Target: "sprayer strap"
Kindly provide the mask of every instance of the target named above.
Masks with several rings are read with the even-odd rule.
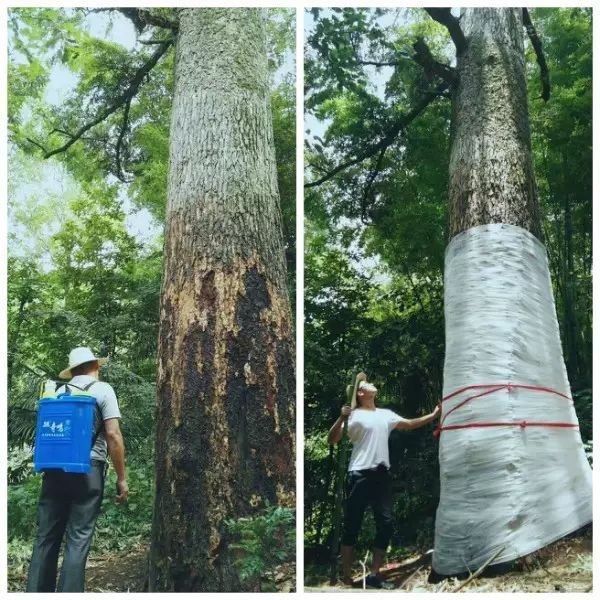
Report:
[[[104,422],[102,416],[102,414],[96,398],[95,408],[96,414],[99,423],[99,427],[94,426],[94,434],[92,438],[91,448],[94,447],[98,437],[104,428]],[[68,392],[68,386],[71,386],[82,391],[86,392],[95,384],[99,381],[94,380],[82,388],[74,384],[70,383],[64,384]]]

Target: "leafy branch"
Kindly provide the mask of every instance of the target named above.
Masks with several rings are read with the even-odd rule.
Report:
[[[132,97],[126,100],[123,112],[123,119],[122,124],[118,138],[116,146],[115,155],[117,176],[122,182],[127,182],[124,176],[122,171],[121,160],[121,149],[123,141],[128,125],[129,114],[131,103]]]
[[[129,105],[146,77],[162,57],[173,44],[173,40],[167,40],[160,44],[149,59],[138,69],[129,83],[125,91],[118,96],[115,100],[97,114],[93,119],[86,123],[73,133],[61,131],[70,138],[62,145],[56,148],[49,150],[44,147],[41,143],[27,137],[27,141],[41,149],[44,153],[44,159],[66,151],[88,131],[105,120],[123,106],[126,106],[126,112],[121,131],[117,145],[117,152],[120,152],[120,147],[126,126],[129,109]]]
[[[156,12],[141,8],[125,8],[107,7],[105,8],[99,8],[89,9],[89,12],[98,12],[117,11],[132,21],[138,33],[142,32],[148,25],[178,32],[178,23],[172,20],[167,17]]]
[[[412,121],[422,113],[425,108],[444,93],[449,86],[448,81],[442,81],[436,88],[425,93],[419,100],[411,110],[401,116],[387,127],[388,132],[377,142],[369,146],[362,152],[355,157],[340,164],[325,173],[323,176],[316,180],[305,184],[304,188],[310,188],[318,186],[333,178],[334,176],[352,166],[359,164],[392,145],[400,133],[405,130]]]

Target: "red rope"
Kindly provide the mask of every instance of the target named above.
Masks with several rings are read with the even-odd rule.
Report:
[[[506,386],[500,386],[473,396],[468,397],[446,413],[442,422],[443,423],[451,413],[458,409],[471,400],[485,396],[499,391]]]
[[[513,388],[519,388],[533,390],[542,391],[558,395],[568,400],[572,400],[570,397],[555,390],[546,387],[507,383],[498,383],[496,384],[470,385],[462,388],[444,397],[441,402],[443,402],[452,398],[468,390],[475,389],[495,388],[496,387],[512,389]]]
[[[442,402],[451,399],[464,392],[469,390],[482,389],[486,389],[487,391],[467,397],[449,411],[440,422],[434,432],[434,436],[439,437],[441,431],[485,427],[516,426],[523,428],[530,426],[543,427],[574,428],[578,428],[577,424],[554,422],[530,422],[526,421],[516,422],[493,422],[473,423],[462,425],[457,425],[443,426],[444,422],[451,413],[465,405],[469,401],[492,394],[506,388],[509,392],[514,388],[526,389],[554,394],[570,401],[573,401],[569,396],[552,389],[539,386],[535,386],[509,383],[510,384],[487,384],[466,386],[448,395],[442,399]]]

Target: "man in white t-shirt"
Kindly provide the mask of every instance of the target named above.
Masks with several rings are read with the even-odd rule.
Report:
[[[391,432],[395,429],[411,430],[421,427],[435,420],[441,411],[440,405],[430,414],[414,419],[405,419],[388,409],[376,408],[375,403],[377,388],[372,384],[362,380],[356,392],[357,406],[354,410],[349,406],[342,407],[340,415],[329,431],[328,442],[333,445],[342,439],[345,418],[348,417],[348,436],[353,446],[348,469],[348,490],[341,550],[343,583],[352,584],[351,571],[355,545],[366,508],[370,505],[373,511],[376,527],[376,534],[373,546],[373,558],[371,572],[366,581],[369,587],[389,589],[394,587],[385,583],[379,575],[392,532],[392,499],[388,439]]]
[[[38,527],[28,575],[27,592],[84,592],[85,567],[103,497],[107,455],[109,454],[117,476],[117,502],[125,503],[129,492],[125,472],[125,451],[119,423],[121,415],[114,390],[108,383],[99,381],[99,368],[107,359],[96,357],[89,348],[80,347],[73,350],[69,357],[69,366],[58,375],[62,379],[69,379],[68,384],[59,388],[56,393],[63,393],[68,385],[71,392],[76,394],[78,389],[85,391],[96,398],[100,422],[96,427],[96,432],[90,452],[91,464],[89,473],[70,473],[54,469],[48,470],[44,473],[38,509]],[[57,587],[56,581],[58,558],[63,536],[65,541],[61,571]]]

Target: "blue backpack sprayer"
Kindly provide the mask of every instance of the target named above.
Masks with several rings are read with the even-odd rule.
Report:
[[[87,391],[98,381],[92,382],[81,389],[70,383],[65,385],[65,392],[56,395],[53,390],[54,382],[48,381],[39,401],[34,450],[34,471],[38,472],[50,469],[57,469],[73,473],[88,473],[91,467],[90,453],[102,428],[103,423],[96,397]],[[76,388],[78,393],[72,393],[71,388]]]

